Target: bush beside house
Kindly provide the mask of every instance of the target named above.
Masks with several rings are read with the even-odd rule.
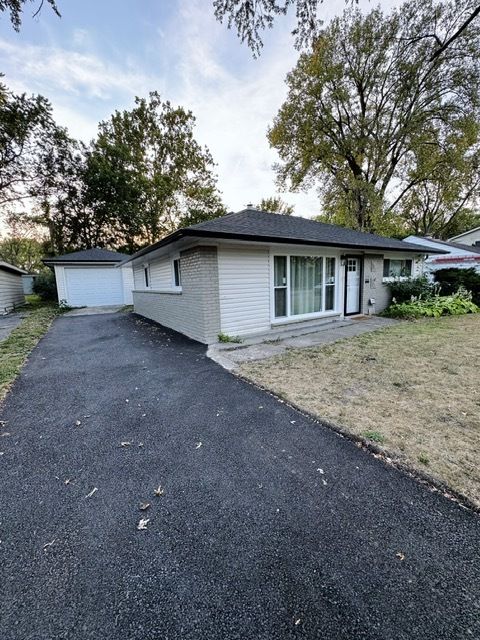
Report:
[[[392,294],[392,302],[382,315],[394,318],[416,319],[422,317],[439,317],[445,315],[460,315],[480,312],[480,308],[476,304],[470,291],[458,280],[458,276],[450,275],[450,280],[444,291],[443,282],[430,282],[426,276],[404,280],[398,280],[390,283],[389,287]],[[475,284],[471,276],[464,279],[471,284]],[[458,269],[445,270],[446,271],[463,271]],[[440,293],[447,293],[450,295],[440,295]]]
[[[45,301],[57,301],[57,290],[55,276],[53,272],[49,269],[41,272],[35,279],[33,286],[33,292],[41,297],[41,299]]]
[[[466,290],[471,292],[473,301],[476,305],[480,305],[480,274],[473,268],[464,269],[451,268],[438,270],[433,273],[435,281],[440,287],[441,293],[450,295],[456,292],[460,287],[464,287]]]

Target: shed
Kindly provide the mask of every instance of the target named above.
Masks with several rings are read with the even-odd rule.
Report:
[[[54,268],[57,287],[58,300],[72,307],[85,307],[132,304],[133,272],[130,264],[119,267],[120,263],[129,257],[128,255],[100,248],[93,248],[87,250],[79,251],[50,258],[43,260],[44,264]]]
[[[5,262],[0,262],[0,313],[6,313],[18,306],[22,305],[25,301],[23,290],[22,277],[27,272],[15,266]]]

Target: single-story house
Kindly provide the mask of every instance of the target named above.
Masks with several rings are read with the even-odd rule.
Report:
[[[59,302],[63,302],[72,307],[84,307],[132,304],[133,274],[131,264],[119,266],[129,255],[99,248],[93,248],[87,250],[79,251],[42,260],[44,264],[54,268]]]
[[[480,226],[475,228],[451,238],[449,238],[449,242],[452,241],[463,245],[476,246],[480,246]]]
[[[462,269],[475,268],[478,273],[480,273],[480,246],[470,246],[450,241],[444,241],[428,237],[409,236],[405,241],[434,249],[441,249],[446,253],[439,255],[430,255],[425,261],[425,272],[432,273],[441,269],[452,268],[458,268]]]
[[[4,314],[25,303],[25,299],[23,289],[22,278],[27,272],[8,263],[0,261],[0,313]]]
[[[268,213],[250,208],[178,230],[156,243],[133,254],[123,264],[132,264],[134,272],[133,303],[137,313],[204,343],[216,342],[220,333],[232,336],[271,335],[281,327],[305,329],[342,316],[377,313],[389,304],[388,281],[396,277],[407,277],[421,272],[425,254],[443,251],[317,222],[305,218]]]

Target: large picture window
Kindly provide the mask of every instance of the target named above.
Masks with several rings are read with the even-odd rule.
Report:
[[[311,256],[298,256],[274,256],[274,318],[281,318],[327,312],[335,310],[336,286],[336,261],[335,257]]]

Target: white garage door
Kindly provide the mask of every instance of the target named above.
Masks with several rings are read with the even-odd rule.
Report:
[[[121,271],[113,267],[93,267],[91,268],[65,268],[65,279],[67,299],[67,303],[71,306],[98,306],[123,304],[123,297]]]

